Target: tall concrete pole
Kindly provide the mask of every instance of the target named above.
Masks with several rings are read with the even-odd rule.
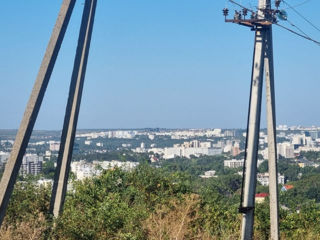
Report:
[[[97,0],[86,0],[83,12],[81,26],[79,36],[77,49],[71,81],[70,85],[69,94],[65,116],[57,165],[51,199],[50,211],[56,218],[62,210],[66,194],[68,178],[69,174],[73,148],[80,106],[83,87],[89,51],[94,19]]]
[[[5,170],[0,183],[0,226],[3,220],[10,197],[12,193],[13,189],[22,161],[24,155],[37,118],[46,89],[58,55],[66,30],[75,4],[75,0],[64,0],[61,7],[59,14],[43,59],[28,103],[22,120],[8,161],[6,165]]]
[[[247,141],[246,158],[245,165],[243,189],[243,196],[241,205],[242,209],[240,209],[243,214],[242,225],[242,231],[241,236],[242,240],[248,240],[252,239],[253,233],[255,198],[255,194],[257,171],[257,162],[259,138],[261,110],[261,105],[263,82],[264,56],[265,56],[265,31],[263,27],[257,27],[255,35],[255,40],[254,55],[253,59],[251,87],[249,107],[249,111],[246,141]],[[265,0],[259,0],[259,9],[265,8]],[[259,10],[259,17],[263,17],[263,13]]]
[[[254,208],[255,204],[254,200],[256,183],[257,161],[259,137],[260,126],[261,106],[263,78],[263,69],[264,47],[263,39],[264,39],[264,30],[256,30],[255,43],[254,58],[252,72],[252,77],[249,110],[247,138],[247,154],[245,164],[245,173],[244,177],[242,206],[243,210],[242,231],[242,239],[252,239],[254,218]]]
[[[268,140],[268,150],[269,182],[270,204],[270,225],[271,240],[279,240],[279,215],[278,192],[277,154],[276,143],[276,126],[275,103],[274,76],[273,55],[272,32],[272,28],[271,26],[266,29],[266,37],[265,42],[266,46],[265,55],[265,63],[266,85],[266,100],[267,118]]]

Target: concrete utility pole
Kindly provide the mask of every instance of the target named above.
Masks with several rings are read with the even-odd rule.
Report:
[[[277,187],[278,183],[276,141],[276,128],[275,105],[273,56],[272,35],[272,25],[276,20],[276,14],[278,10],[271,9],[271,0],[259,0],[259,8],[258,12],[251,11],[252,14],[250,19],[244,19],[249,9],[243,8],[242,12],[236,12],[234,19],[230,20],[226,19],[226,22],[231,22],[250,27],[255,31],[255,42],[252,69],[251,89],[250,93],[249,108],[246,142],[246,156],[244,168],[243,184],[241,204],[239,211],[243,214],[242,225],[241,239],[245,240],[249,240],[253,238],[254,215],[255,201],[255,193],[257,177],[257,164],[260,124],[262,91],[263,85],[263,72],[265,68],[266,82],[266,94],[267,116],[268,138],[269,185],[270,199],[270,204],[271,240],[279,239],[279,224],[278,201],[278,191]],[[224,15],[228,16],[228,9],[224,9]],[[281,1],[276,1],[278,7]]]
[[[0,226],[1,226],[10,197],[11,196],[22,161],[24,155],[38,115],[45,92],[61,46],[69,21],[75,4],[75,0],[64,0],[61,7],[59,14],[50,39],[45,55],[43,59],[29,100],[19,129],[8,161],[6,165],[5,170],[0,183]]]
[[[270,225],[271,239],[274,240],[279,239],[280,234],[279,231],[279,213],[278,190],[278,182],[277,159],[276,136],[276,126],[275,103],[274,74],[273,58],[272,31],[272,25],[266,29],[265,50],[266,55],[265,58],[266,89],[266,97],[267,119],[268,143],[268,154],[269,176],[269,182],[270,204]]]
[[[86,69],[90,45],[97,0],[86,0],[83,12],[77,50],[74,65],[71,81],[63,128],[60,147],[55,174],[54,182],[51,199],[50,211],[56,218],[62,210],[65,198],[72,154],[77,123],[80,107],[82,93]]]
[[[242,229],[242,239],[251,239],[253,234],[254,213],[255,197],[256,180],[258,147],[259,139],[262,94],[263,76],[263,60],[265,47],[263,41],[265,33],[258,28],[255,35],[255,42],[254,57],[252,71],[252,77],[250,98],[249,109],[247,138],[247,153],[245,161],[245,165],[242,206],[245,211],[243,212]]]

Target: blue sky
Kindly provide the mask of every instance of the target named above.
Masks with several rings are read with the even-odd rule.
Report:
[[[254,33],[245,27],[225,23],[221,11],[226,5],[226,0],[98,0],[96,16],[78,126],[80,128],[131,128],[154,127],[185,128],[242,128],[246,127]],[[0,128],[18,128],[62,1],[58,0],[15,0],[1,3],[0,26],[1,31],[0,46]],[[279,28],[274,26],[274,49],[277,122],[292,125],[320,125],[319,97],[320,83],[319,63],[320,47]],[[64,114],[84,0],[77,3],[51,79],[47,91],[35,128],[40,129],[61,129]],[[318,26],[320,26],[320,0],[311,0],[297,9]],[[316,39],[320,40],[320,33],[301,20],[294,12],[288,10],[289,19]],[[243,5],[254,6],[256,1],[242,0]],[[304,0],[286,0],[293,5],[300,4]],[[265,109],[263,104],[262,126],[265,126]]]

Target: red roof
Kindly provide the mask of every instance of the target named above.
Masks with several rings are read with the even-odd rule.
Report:
[[[286,189],[287,190],[294,188],[294,186],[292,185],[284,185],[284,186]]]
[[[259,193],[254,195],[256,196],[254,197],[259,198],[264,198],[270,195],[267,193]]]

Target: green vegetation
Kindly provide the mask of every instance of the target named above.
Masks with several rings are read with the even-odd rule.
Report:
[[[296,181],[315,174],[320,173],[320,167],[314,168],[316,167],[308,167],[300,168],[297,163],[292,159],[282,159],[278,160],[278,172],[286,177],[287,182]],[[269,162],[265,161],[259,166],[258,171],[262,173],[268,171],[268,163]]]
[[[134,170],[130,172],[125,172],[119,169],[104,171],[101,176],[81,181],[73,181],[73,191],[68,192],[63,213],[60,217],[53,221],[49,213],[50,187],[37,187],[30,178],[17,183],[2,227],[0,231],[0,239],[118,239],[122,240],[173,239],[238,239],[240,232],[241,216],[238,211],[241,189],[241,177],[235,172],[239,170],[224,170],[223,165],[224,156],[216,156],[187,159],[175,159],[160,163],[161,167],[142,163]],[[305,167],[305,172],[299,180],[289,182],[295,187],[286,191],[280,191],[281,215],[280,227],[282,239],[319,239],[320,227],[318,223],[320,219],[320,175],[313,172],[318,169],[312,170]],[[269,203],[267,198],[265,202],[256,206],[255,233],[255,239],[269,239]],[[216,170],[218,178],[202,179],[198,176],[208,170]],[[287,171],[291,166],[289,159],[283,166],[280,164],[281,171]],[[257,186],[257,192],[265,192],[268,188],[261,186]],[[52,163],[47,162],[46,168],[49,175]],[[267,164],[260,165],[260,171],[267,169]]]
[[[18,184],[13,195],[1,232],[1,239],[27,237],[33,227],[37,238],[66,239],[172,239],[176,237],[180,239],[211,239],[215,237],[224,238],[228,236],[234,236],[238,234],[239,224],[237,210],[237,204],[234,204],[232,193],[239,187],[239,181],[234,185],[233,181],[229,179],[228,181],[211,179],[206,187],[201,188],[198,192],[194,192],[191,175],[181,173],[172,173],[143,164],[131,172],[124,172],[118,169],[106,171],[99,177],[86,180],[82,182],[74,182],[74,191],[70,192],[67,197],[63,214],[57,219],[54,229],[48,214],[49,194],[49,188],[39,188],[29,182]]]
[[[308,152],[301,152],[300,155],[302,157],[304,157],[310,161],[316,162],[319,163],[320,161],[320,152],[310,151],[306,151]]]
[[[197,178],[206,171],[215,170],[217,175],[224,175],[232,173],[232,174],[238,172],[239,169],[232,169],[224,168],[224,162],[222,162],[228,158],[223,155],[218,155],[216,156],[202,156],[198,158],[196,157],[191,157],[191,159],[185,158],[179,158],[179,157],[169,160],[164,160],[160,163],[161,167],[171,172],[185,172]]]
[[[52,179],[54,178],[55,170],[55,160],[48,160],[43,163],[42,173],[43,177],[48,179]]]

